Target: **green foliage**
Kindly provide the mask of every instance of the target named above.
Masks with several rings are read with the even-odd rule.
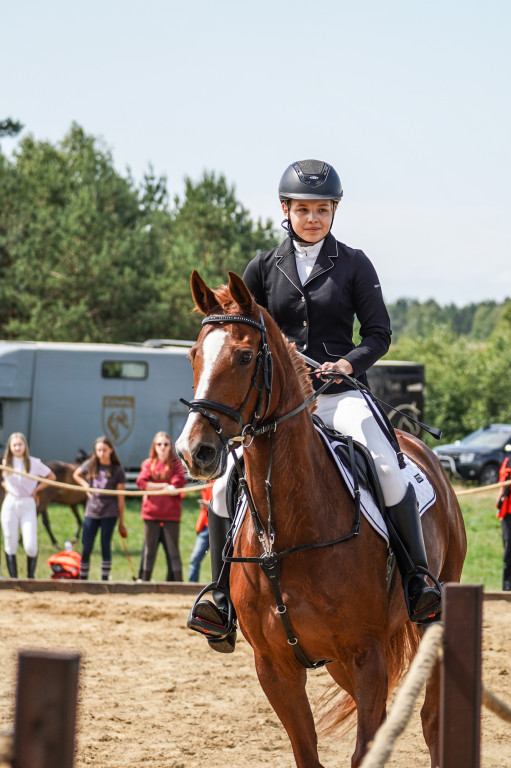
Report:
[[[503,552],[503,547],[500,529],[500,523],[495,514],[495,502],[497,494],[493,491],[470,496],[460,497],[460,504],[464,518],[467,535],[467,556],[462,576],[462,583],[469,584],[483,584],[486,591],[502,590]]]
[[[7,118],[7,119],[0,121],[0,137],[13,137],[19,134],[24,127],[24,126],[21,122],[10,119],[12,118]]]
[[[234,187],[229,186],[224,176],[205,172],[199,182],[195,183],[189,178],[185,179],[185,199],[175,198],[175,209],[172,217],[171,238],[168,244],[166,268],[162,281],[163,291],[159,309],[159,321],[162,333],[171,326],[177,338],[195,338],[200,328],[198,316],[192,313],[194,304],[190,294],[190,274],[196,268],[208,284],[214,287],[226,283],[229,270],[242,274],[248,262],[258,251],[272,248],[277,243],[271,222],[253,224],[246,209],[236,200]]]
[[[428,335],[432,326],[441,325],[449,329],[457,336],[464,336],[475,341],[483,341],[488,339],[498,324],[507,302],[500,305],[493,301],[486,301],[479,304],[472,303],[460,308],[453,304],[442,307],[432,299],[422,303],[417,300],[403,298],[387,305],[391,319],[394,340],[399,340],[404,336],[416,336],[420,337]]]
[[[489,340],[484,343],[475,343],[464,337],[458,337],[445,326],[433,326],[427,335],[420,337],[403,337],[391,349],[387,357],[398,360],[415,360],[425,364],[426,391],[424,421],[443,429],[442,442],[452,442],[487,423],[496,422],[511,423],[511,382],[509,374],[509,350],[511,346],[511,329],[503,319]],[[431,438],[425,437],[427,442],[434,444]]]
[[[196,335],[197,321],[191,315],[192,303],[189,286],[190,272],[197,267],[213,285],[225,282],[228,268],[241,271],[258,249],[273,247],[275,239],[270,222],[254,225],[223,177],[205,173],[197,185],[187,178],[184,201],[176,199],[171,210],[165,180],[150,169],[138,187],[130,176],[122,177],[115,169],[110,151],[74,123],[68,135],[56,146],[27,137],[22,140],[12,163],[0,153],[0,332],[3,338],[66,341],[140,341],[150,337],[190,337]]]

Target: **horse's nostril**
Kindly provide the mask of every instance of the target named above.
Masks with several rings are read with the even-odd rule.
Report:
[[[213,447],[208,445],[202,444],[195,454],[195,461],[203,467],[209,466],[214,460],[216,455],[216,451]]]

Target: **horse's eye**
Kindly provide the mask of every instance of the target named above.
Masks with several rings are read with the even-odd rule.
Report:
[[[253,357],[253,353],[249,350],[242,352],[240,355],[239,361],[241,365],[249,365],[252,361]]]

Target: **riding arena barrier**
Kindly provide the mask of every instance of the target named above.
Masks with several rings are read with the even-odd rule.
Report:
[[[14,735],[4,735],[0,743],[0,764],[21,768],[73,768],[75,751],[75,731],[76,725],[80,658],[80,653],[62,653],[35,651],[21,651],[18,656],[18,668],[15,711]]]
[[[483,685],[481,678],[483,586],[479,585],[446,584],[443,621],[432,625],[425,631],[417,653],[397,694],[392,710],[378,731],[360,768],[382,768],[390,756],[396,740],[408,723],[416,700],[422,692],[432,668],[438,659],[441,663],[440,740],[440,768],[480,768],[480,717],[482,705],[507,722],[511,722],[511,707],[499,699]],[[0,759],[19,768],[72,768],[74,760],[74,738],[80,655],[23,651],[19,655],[18,679],[14,736],[6,736],[0,744]],[[155,491],[150,493],[157,495],[196,491],[206,486],[194,484],[174,491]],[[498,484],[456,492],[460,495],[493,490],[510,483]],[[25,473],[18,473],[55,485],[64,485]],[[138,491],[124,491],[125,495],[145,495]]]

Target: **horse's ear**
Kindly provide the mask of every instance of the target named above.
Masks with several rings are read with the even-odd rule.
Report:
[[[232,271],[228,271],[229,279],[229,289],[232,297],[240,307],[241,310],[246,314],[251,314],[255,304],[253,297],[242,278]]]
[[[193,298],[198,309],[205,315],[211,314],[214,308],[218,307],[218,301],[213,292],[206,284],[200,275],[197,270],[193,270],[191,277],[191,290]]]

